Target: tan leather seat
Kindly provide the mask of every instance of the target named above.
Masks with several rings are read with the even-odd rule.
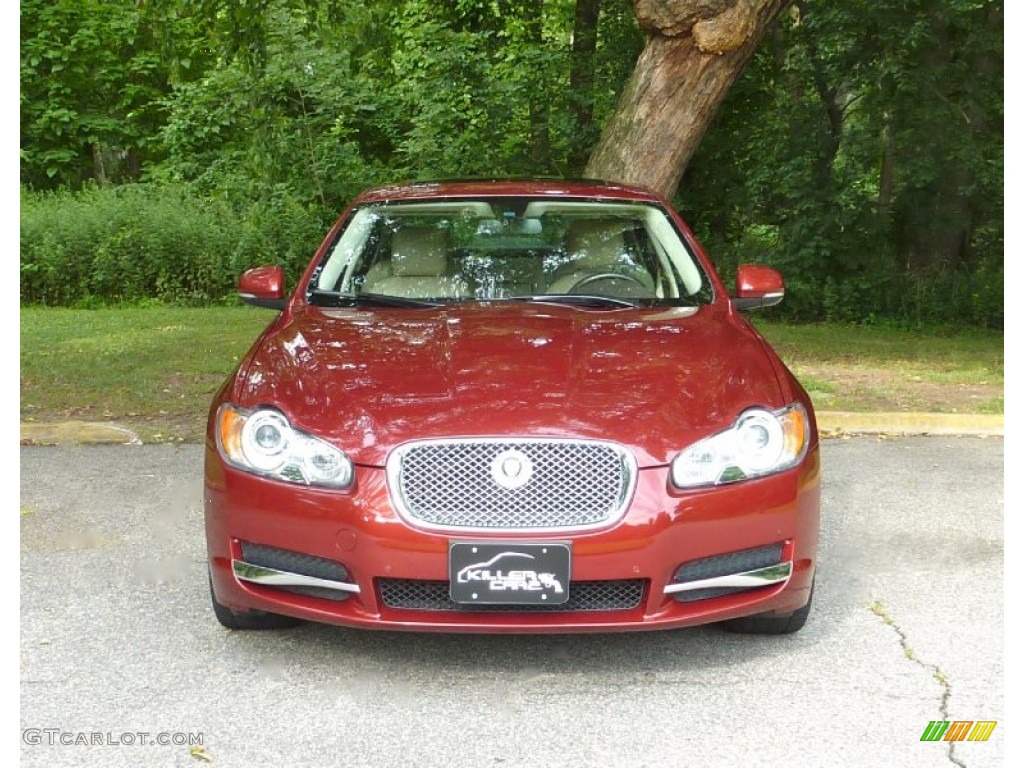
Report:
[[[449,274],[448,255],[450,240],[447,230],[434,227],[404,226],[392,236],[391,274],[380,279],[368,280],[364,285],[364,291],[410,298],[459,298],[468,294],[466,282]]]
[[[627,224],[621,221],[597,220],[581,220],[571,224],[566,239],[566,250],[572,260],[556,269],[548,286],[547,293],[567,293],[578,283],[588,277],[611,274],[625,275],[637,278],[644,287],[654,291],[654,280],[648,272],[638,261],[627,244],[624,235]]]

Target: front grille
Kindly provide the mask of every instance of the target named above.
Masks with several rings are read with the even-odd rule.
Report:
[[[618,445],[594,441],[543,439],[495,440],[481,439],[459,439],[405,444],[388,458],[389,483],[394,501],[400,512],[413,522],[432,528],[498,530],[570,529],[595,527],[620,518],[632,492],[637,464],[630,453]],[[504,484],[502,457],[512,457],[511,464],[523,474]]]
[[[453,602],[450,597],[448,581],[435,581],[392,579],[377,579],[380,597],[385,606],[393,609],[473,612],[574,612],[631,610],[640,605],[646,584],[645,580],[582,581],[570,583],[568,601],[558,605],[464,605]]]

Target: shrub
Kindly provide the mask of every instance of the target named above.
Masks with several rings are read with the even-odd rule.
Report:
[[[117,187],[94,187],[75,193],[21,193],[20,294],[24,303],[79,306],[152,300],[174,303],[203,304],[221,301],[232,294],[242,270],[258,264],[282,264],[293,282],[305,267],[327,229],[324,213],[311,210],[281,190],[263,201],[248,205],[234,205],[222,198],[200,197],[185,185],[136,184]]]

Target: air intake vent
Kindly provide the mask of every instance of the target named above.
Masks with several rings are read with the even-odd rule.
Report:
[[[646,584],[645,580],[626,580],[579,582],[570,583],[568,602],[557,605],[463,605],[451,601],[448,581],[378,579],[378,585],[382,602],[390,608],[408,610],[479,612],[573,612],[630,610],[640,605]]]

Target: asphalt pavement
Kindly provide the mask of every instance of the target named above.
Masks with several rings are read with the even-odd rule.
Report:
[[[316,625],[258,634],[223,630],[210,612],[205,573],[201,494],[202,448],[195,445],[22,447],[21,457],[21,766],[404,766],[453,768],[495,766],[823,766],[1000,766],[1013,729],[1003,719],[1003,440],[999,437],[877,437],[825,440],[822,543],[814,609],[803,632],[783,637],[731,636],[714,627],[665,632],[562,636],[464,636],[366,632]],[[921,735],[932,720],[997,721],[988,742],[922,742]]]

